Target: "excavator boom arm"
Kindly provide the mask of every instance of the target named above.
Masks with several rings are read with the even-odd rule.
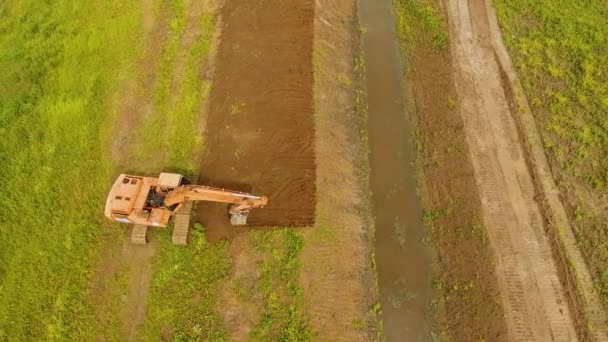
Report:
[[[203,201],[218,202],[234,204],[230,209],[230,213],[245,212],[251,209],[263,207],[267,204],[267,199],[264,195],[260,197],[245,193],[198,185],[183,185],[174,189],[165,197],[164,204],[167,207],[191,201]]]

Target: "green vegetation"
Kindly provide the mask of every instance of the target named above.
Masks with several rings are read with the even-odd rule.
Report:
[[[293,229],[285,229],[263,232],[254,232],[250,234],[251,243],[259,252],[264,253],[264,260],[260,263],[261,273],[259,284],[263,298],[263,307],[259,321],[250,334],[250,339],[257,341],[308,341],[312,339],[312,334],[306,318],[303,313],[305,304],[302,290],[299,286],[299,278],[301,265],[299,255],[305,245],[300,233]]]
[[[205,103],[210,89],[210,82],[201,78],[202,70],[206,69],[215,23],[212,14],[204,14],[201,19],[199,34],[189,51],[186,62],[184,74],[179,95],[168,114],[167,140],[170,162],[176,169],[181,170],[185,173],[189,173],[193,168],[190,162],[193,151],[200,151],[202,147],[202,138],[197,128],[201,110]],[[191,137],[186,139],[183,137]]]
[[[110,0],[101,2],[61,1],[50,4],[28,0],[0,4],[0,175],[0,335],[0,340],[94,340],[102,336],[111,340],[121,340],[124,329],[120,315],[129,276],[128,266],[122,265],[97,276],[100,254],[105,253],[115,258],[121,247],[123,232],[102,217],[107,187],[115,173],[109,153],[117,116],[116,103],[122,94],[125,79],[135,79],[147,72],[140,64],[144,47],[141,27],[143,18],[141,3]],[[142,170],[153,162],[158,167],[193,173],[191,153],[202,145],[196,125],[210,85],[201,77],[209,52],[215,19],[210,15],[201,15],[197,34],[182,57],[180,51],[186,26],[186,1],[154,1],[155,16],[160,25],[166,25],[167,41],[159,41],[162,56],[157,66],[150,119],[136,135],[144,149],[131,150],[139,157],[130,168]],[[208,245],[199,229],[194,233],[193,246],[183,250],[169,245],[168,231],[160,232],[156,274],[153,279],[148,318],[141,336],[157,340],[168,324],[173,337],[223,339],[227,335],[213,309],[217,284],[227,273],[226,244]],[[177,77],[173,74],[180,62],[184,71]],[[140,147],[137,141],[129,147]]]
[[[577,242],[584,254],[591,271],[596,288],[601,301],[604,307],[608,310],[608,227],[602,214],[595,212],[588,212],[578,211],[576,221],[579,229],[576,233]]]
[[[555,2],[548,0],[499,0],[494,2],[506,43],[532,106],[533,113],[539,125],[545,147],[558,173],[574,179],[593,188],[598,195],[605,196],[608,192],[608,27],[608,2],[600,0]],[[577,239],[590,267],[598,291],[605,308],[608,309],[608,227],[603,219],[591,209],[583,209],[582,205],[574,214],[578,228]]]
[[[140,140],[135,151],[140,163],[149,169],[150,165],[149,155],[156,154],[160,151],[166,153],[165,158],[158,158],[157,168],[166,167],[168,163],[171,169],[186,174],[193,174],[195,167],[191,164],[193,151],[202,149],[202,138],[198,129],[198,120],[207,98],[210,87],[210,82],[202,78],[202,71],[206,69],[215,23],[213,15],[204,13],[193,28],[197,30],[197,35],[183,57],[180,53],[185,47],[183,42],[187,24],[185,16],[186,12],[183,0],[176,0],[169,2],[163,2],[159,10],[170,13],[168,24],[168,39],[158,66],[157,78],[154,88],[154,110],[144,123],[140,133]],[[174,73],[178,70],[179,74]]]
[[[544,143],[550,154],[568,174],[581,178],[595,189],[604,193],[608,190],[608,41],[608,27],[606,23],[608,12],[608,3],[603,0],[557,2],[549,0],[497,0],[495,4],[506,43],[516,66],[542,131]]]
[[[138,36],[141,17],[139,3],[111,0],[100,2],[56,1],[52,3],[29,0],[5,2],[0,5],[0,137],[0,186],[2,193],[0,202],[0,340],[91,340],[99,330],[87,298],[92,266],[96,259],[97,243],[102,238],[115,239],[119,231],[106,232],[102,213],[107,183],[112,170],[110,163],[104,156],[108,141],[107,128],[113,125],[108,119],[109,99],[117,88],[116,76],[127,72],[139,44]]]
[[[167,24],[168,38],[156,71],[156,82],[154,86],[153,103],[154,107],[153,111],[146,119],[141,128],[140,137],[142,140],[138,146],[137,157],[148,167],[145,162],[148,161],[151,152],[157,154],[162,151],[166,141],[167,121],[169,110],[169,103],[172,96],[171,91],[175,63],[181,47],[181,42],[186,26],[185,10],[183,0],[174,0],[160,3],[158,11],[166,12],[169,18]],[[164,163],[163,159],[159,157],[159,163]]]
[[[98,311],[100,306],[104,306],[106,317],[105,321],[98,321],[102,329],[97,337],[102,336],[108,341],[119,341],[124,339],[124,328],[121,315],[121,310],[123,306],[123,299],[126,293],[129,280],[128,268],[126,265],[122,265],[122,267],[114,274],[106,280],[110,287],[109,294],[106,296],[102,296],[98,293],[92,292],[95,298],[93,301],[93,305]],[[105,305],[100,305],[99,301],[103,301]]]
[[[160,230],[155,236],[160,245],[159,252],[154,265],[154,277],[150,288],[148,309],[145,322],[139,333],[139,339],[147,341],[158,340],[160,336],[177,340],[193,340],[218,341],[227,340],[227,334],[223,326],[222,318],[216,311],[216,305],[219,298],[219,287],[223,280],[227,277],[230,265],[226,252],[228,244],[224,242],[215,244],[207,243],[202,225],[196,224],[193,229],[190,244],[187,248],[175,247],[171,242],[171,234],[169,230]]]
[[[417,39],[415,34],[421,30],[425,31],[425,37],[430,35],[432,46],[438,49],[443,49],[447,47],[448,39],[448,34],[443,21],[437,8],[429,2],[425,0],[395,0],[393,1],[397,14],[397,26],[399,36],[411,40]]]
[[[129,166],[144,173],[166,170],[172,170],[188,175],[196,174],[198,165],[192,165],[193,152],[202,149],[202,138],[197,127],[210,87],[210,82],[201,77],[207,65],[215,23],[213,15],[204,12],[196,22],[186,23],[187,2],[182,0],[156,2],[155,10],[167,32],[167,41],[162,45],[161,56],[155,71],[156,78],[153,88],[152,111],[144,123],[132,146],[132,152],[137,158]],[[216,307],[219,296],[219,286],[228,275],[230,260],[226,252],[228,243],[211,244],[207,242],[202,226],[198,224],[193,229],[191,241],[187,248],[175,247],[171,242],[171,230],[161,230],[154,236],[159,243],[155,257],[152,280],[144,325],[138,332],[138,338],[145,341],[171,338],[178,340],[227,340],[228,336]],[[195,30],[196,34],[190,44],[186,47],[186,30]]]

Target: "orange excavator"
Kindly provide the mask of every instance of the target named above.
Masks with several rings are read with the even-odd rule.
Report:
[[[121,174],[115,182],[111,189],[106,202],[105,211],[105,216],[113,221],[135,224],[131,238],[134,243],[147,243],[147,226],[167,227],[171,217],[175,216],[173,239],[174,244],[186,244],[190,213],[193,201],[207,201],[231,204],[228,211],[231,224],[237,226],[245,225],[249,211],[252,209],[264,207],[268,201],[265,196],[257,196],[246,193],[198,185],[189,184],[188,180],[180,174],[170,173],[161,173],[158,178]]]

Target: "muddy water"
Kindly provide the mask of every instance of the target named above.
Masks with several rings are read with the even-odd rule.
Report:
[[[375,245],[382,311],[383,333],[387,341],[427,341],[432,339],[429,318],[429,306],[432,294],[430,253],[423,241],[425,230],[421,221],[421,206],[416,184],[413,148],[409,119],[405,110],[403,95],[404,87],[392,5],[390,0],[358,0],[360,25],[366,29],[363,40],[368,98],[368,127],[371,152],[372,186],[376,228]]]

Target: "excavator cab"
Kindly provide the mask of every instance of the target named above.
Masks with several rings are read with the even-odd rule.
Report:
[[[158,187],[158,179],[149,177],[136,176],[121,174],[115,182],[107,198],[105,210],[105,216],[111,220],[124,223],[142,224],[165,227],[168,223],[171,214],[163,207],[164,195],[156,191]]]

